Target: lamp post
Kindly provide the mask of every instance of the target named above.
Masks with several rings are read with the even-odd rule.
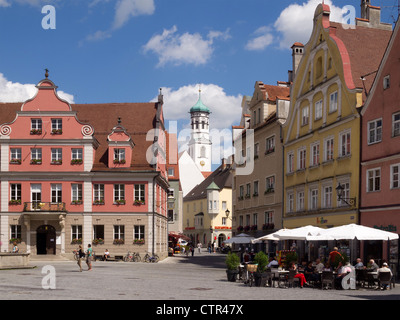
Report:
[[[343,201],[347,204],[351,206],[355,206],[356,202],[356,197],[350,198],[344,198],[344,190],[345,190],[343,186],[339,183],[338,182],[338,186],[336,188],[337,196],[339,201]]]
[[[229,217],[230,213],[229,209],[228,208],[225,212],[227,219],[228,217],[231,221],[232,219]]]

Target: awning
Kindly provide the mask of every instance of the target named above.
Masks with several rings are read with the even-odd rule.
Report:
[[[190,241],[191,239],[185,235],[181,233],[170,231],[169,233],[169,237],[170,236],[176,239],[180,239],[180,238],[184,240]]]

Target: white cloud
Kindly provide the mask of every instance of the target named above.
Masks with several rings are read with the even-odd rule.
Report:
[[[199,86],[201,89],[201,101],[211,110],[210,121],[210,127],[216,129],[230,129],[233,124],[240,121],[241,109],[242,95],[232,96],[227,95],[223,88],[214,84],[198,84],[183,86],[175,90],[171,88],[162,88],[162,92],[164,99],[164,115],[167,120],[187,120],[187,123],[190,123],[190,118],[189,111],[191,107],[195,105],[199,97]],[[156,97],[151,101],[157,101]]]
[[[23,84],[16,82],[12,82],[6,79],[2,73],[0,73],[0,102],[23,102],[31,98],[36,94],[37,90],[34,84]],[[57,91],[59,97],[69,102],[70,103],[74,103],[74,96],[70,94],[66,93],[62,91]]]
[[[275,21],[274,26],[276,30],[281,33],[280,44],[278,45],[282,48],[289,48],[296,42],[301,42],[305,44],[308,41],[312,31],[313,25],[313,19],[316,7],[322,2],[319,0],[309,0],[301,5],[297,4],[291,4],[283,10],[277,20]],[[335,21],[341,21],[342,17],[342,9],[333,5],[332,0],[326,0],[324,3],[329,5],[331,11],[330,20]]]
[[[116,7],[115,16],[113,26],[113,30],[121,28],[131,17],[141,15],[152,15],[155,10],[154,0],[118,0]]]
[[[153,36],[143,48],[144,52],[152,51],[154,53],[158,55],[159,61],[157,67],[163,66],[167,63],[172,63],[175,65],[188,64],[201,65],[207,63],[211,56],[214,50],[213,47],[214,40],[220,38],[224,40],[230,38],[229,29],[224,32],[218,31],[210,31],[205,39],[198,33],[191,34],[187,32],[181,35],[177,34],[177,27],[174,25],[170,30],[164,29],[162,33]]]
[[[6,0],[0,0],[0,7],[8,7],[12,5]]]
[[[263,50],[271,44],[273,43],[274,38],[271,31],[271,28],[264,26],[259,28],[254,32],[255,38],[252,39],[248,41],[245,47],[248,50],[252,51],[256,51]]]

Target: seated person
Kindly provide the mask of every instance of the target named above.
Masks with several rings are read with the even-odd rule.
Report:
[[[110,254],[108,250],[109,249],[106,249],[103,256],[103,260],[106,261],[107,261],[107,260],[110,256]]]
[[[390,268],[389,268],[387,263],[385,261],[382,265],[382,268],[379,268],[377,272],[378,272],[378,278],[380,273],[389,272],[392,278],[393,274]],[[383,285],[382,288],[383,290],[388,289],[389,289],[389,285],[387,284]]]
[[[269,268],[278,268],[279,266],[279,264],[277,260],[276,261],[276,257],[273,257],[272,259],[267,266]]]
[[[332,271],[332,269],[329,262],[325,262],[324,267],[322,270],[323,271]]]
[[[370,259],[368,267],[368,271],[370,272],[374,272],[378,271],[379,267],[375,262],[373,259]]]
[[[324,269],[324,265],[320,260],[318,257],[315,262],[315,270],[316,272],[320,272]]]
[[[304,285],[308,286],[309,285],[303,273],[298,273],[297,267],[296,266],[294,262],[292,262],[289,267],[289,270],[295,270],[295,274],[294,278],[299,278],[300,282],[300,286],[302,289]]]
[[[341,283],[343,278],[349,273],[353,271],[349,265],[344,265],[342,261],[340,261],[337,270],[337,276],[336,274],[335,282],[336,288],[342,288],[342,287]]]
[[[318,279],[318,277],[316,273],[315,275],[314,269],[312,265],[312,262],[309,262],[304,269],[304,274],[307,281],[307,282],[312,281],[317,281]]]
[[[19,249],[16,242],[13,243],[14,246],[12,250],[12,253],[18,253],[19,251]]]
[[[249,263],[250,261],[250,254],[248,252],[248,247],[247,249],[246,247],[245,252],[243,255],[243,262],[245,263]]]
[[[354,267],[356,270],[361,270],[365,268],[360,258],[357,258],[356,261],[356,265],[355,263]]]

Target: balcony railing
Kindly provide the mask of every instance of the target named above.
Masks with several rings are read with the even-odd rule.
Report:
[[[23,211],[26,212],[66,212],[65,202],[54,203],[50,202],[24,202],[24,207]]]

